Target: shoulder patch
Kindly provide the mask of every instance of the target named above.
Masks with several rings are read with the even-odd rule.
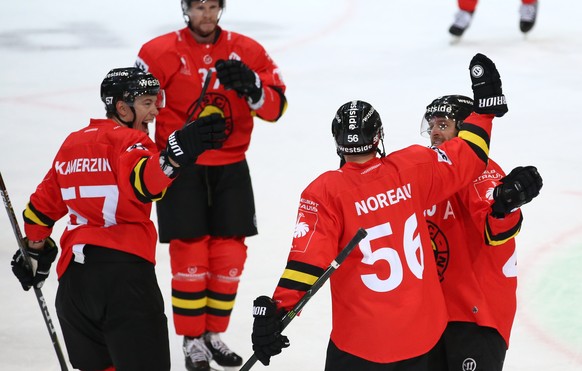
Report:
[[[438,161],[440,162],[444,162],[450,165],[452,165],[452,163],[449,158],[447,154],[442,150],[436,147],[432,146],[430,148],[434,150],[437,154]]]

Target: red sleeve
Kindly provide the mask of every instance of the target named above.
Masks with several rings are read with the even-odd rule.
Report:
[[[485,244],[495,246],[500,245],[515,237],[520,231],[522,220],[522,215],[519,209],[506,215],[504,218],[496,218],[491,215],[491,206],[493,202],[493,191],[505,174],[498,164],[490,159],[486,170],[479,176],[467,187],[460,191],[459,194],[463,200],[463,204],[467,206],[468,210],[477,229],[483,231],[483,236]]]
[[[279,281],[273,297],[279,307],[289,311],[305,294],[322,274],[336,256],[339,243],[342,222],[333,211],[333,207],[330,202],[317,196],[313,189],[315,184],[313,182],[302,194],[300,199],[292,245],[285,269]]]
[[[437,148],[432,148],[437,157],[437,161],[432,160],[430,171],[418,171],[420,175],[426,177],[426,183],[430,185],[429,190],[427,204],[431,205],[439,202],[447,198],[464,186],[470,183],[470,179],[475,179],[482,173],[488,163],[490,137],[494,115],[483,115],[472,113],[467,119],[459,133],[458,137],[446,142]],[[432,176],[437,172],[439,176]]]
[[[138,131],[132,131],[125,142],[120,145],[119,168],[119,175],[120,179],[127,179],[129,182],[120,181],[120,188],[130,189],[140,202],[147,203],[156,201],[162,198],[165,190],[173,180],[162,171],[159,159],[160,154],[156,150],[154,143],[145,134]]]
[[[32,195],[31,194],[30,200],[23,213],[25,235],[31,240],[36,241],[44,239],[50,236],[55,222],[67,214],[67,208],[62,199],[60,188],[56,180],[56,176],[53,165]]]

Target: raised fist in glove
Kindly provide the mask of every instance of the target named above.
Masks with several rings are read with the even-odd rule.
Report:
[[[210,115],[202,117],[188,124],[183,128],[172,133],[168,138],[166,150],[166,155],[172,160],[181,166],[194,163],[200,154],[209,149],[220,149],[226,137],[226,121],[218,112]]]
[[[253,315],[254,319],[252,336],[253,350],[258,360],[266,366],[269,365],[271,356],[281,353],[282,349],[290,345],[288,338],[281,334],[281,319],[283,316],[283,312],[277,310],[276,303],[270,298],[266,296],[260,296],[253,301]]]
[[[508,110],[505,97],[502,92],[502,84],[499,73],[494,63],[489,58],[482,54],[478,53],[472,59],[470,63],[470,74],[474,96],[474,112],[482,114],[493,114],[498,117],[502,117]]]
[[[37,249],[27,247],[27,252],[30,258],[30,266],[27,262],[24,255],[20,249],[17,250],[12,259],[11,264],[13,273],[17,277],[26,292],[33,286],[39,289],[42,287],[50,272],[50,268],[58,253],[58,249],[54,240],[49,237],[44,242],[44,247]],[[28,247],[28,241],[26,238],[25,243]]]
[[[501,179],[501,183],[493,190],[493,197],[494,201],[491,207],[493,217],[501,217],[529,202],[538,195],[543,185],[542,179],[535,166],[527,166],[525,167],[517,167],[510,172],[507,176]]]
[[[263,94],[261,81],[258,75],[242,62],[237,60],[218,60],[215,66],[217,72],[217,76],[221,84],[227,89],[233,89],[238,93],[249,98],[251,104],[255,104],[259,102]]]

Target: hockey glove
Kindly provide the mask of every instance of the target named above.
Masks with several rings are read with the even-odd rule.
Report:
[[[58,249],[54,240],[49,237],[44,241],[44,247],[40,249],[34,249],[27,247],[27,252],[30,258],[31,266],[27,264],[25,257],[20,249],[17,250],[12,259],[11,264],[13,273],[17,277],[25,291],[27,291],[33,286],[39,289],[42,287],[49,274],[51,265],[57,257]],[[28,240],[25,238],[25,244],[28,245]]]
[[[254,319],[252,336],[253,350],[255,355],[260,362],[266,366],[269,365],[271,356],[281,353],[283,348],[287,348],[290,344],[288,338],[281,334],[281,320],[283,313],[277,310],[276,303],[270,298],[266,296],[260,296],[254,300],[253,307],[253,315]]]
[[[217,72],[217,76],[221,84],[227,89],[232,89],[249,99],[249,103],[253,105],[257,104],[262,97],[263,93],[262,88],[262,83],[258,75],[242,62],[237,60],[218,60],[215,66]]]
[[[501,179],[501,183],[493,190],[493,197],[494,201],[491,207],[493,217],[500,218],[514,210],[529,202],[538,195],[543,185],[542,179],[535,166],[527,166],[525,167],[517,167],[510,172],[507,176]]]
[[[166,149],[166,155],[181,166],[194,163],[200,154],[209,149],[220,149],[226,137],[226,123],[224,118],[220,114],[216,113],[202,117],[188,124],[183,128],[174,132],[169,136]]]
[[[489,58],[482,54],[478,53],[472,59],[470,63],[470,74],[474,96],[474,112],[482,114],[493,114],[498,117],[502,117],[508,110],[505,97],[502,92],[502,84],[499,73],[495,65]]]

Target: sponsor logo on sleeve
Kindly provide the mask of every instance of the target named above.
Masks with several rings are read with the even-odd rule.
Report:
[[[293,242],[291,250],[293,252],[299,252],[304,253],[307,249],[314,233],[316,229],[318,218],[317,210],[318,208],[318,203],[305,199],[301,199],[296,223],[293,234]]]

